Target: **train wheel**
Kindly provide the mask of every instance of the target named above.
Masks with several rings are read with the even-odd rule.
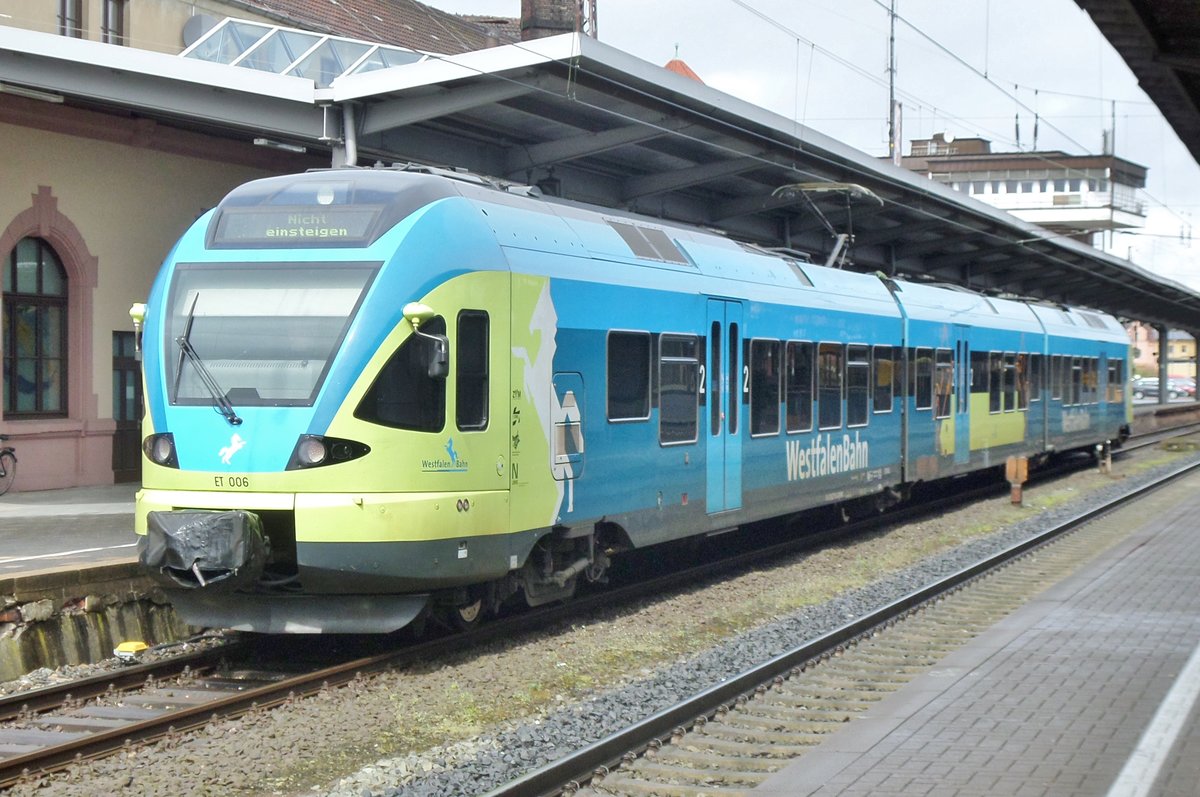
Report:
[[[440,614],[446,624],[453,630],[464,631],[478,626],[487,612],[489,604],[485,601],[486,591],[480,588],[476,587],[468,590],[460,599],[461,603],[444,605]]]
[[[452,607],[450,611],[450,618],[453,626],[459,630],[467,630],[478,625],[483,615],[483,606],[482,599],[477,599],[473,602],[460,607]]]

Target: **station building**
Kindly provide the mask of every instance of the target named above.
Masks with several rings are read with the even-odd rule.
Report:
[[[1145,186],[1147,170],[1142,166],[1111,154],[1091,155],[1070,155],[1061,151],[993,152],[990,140],[974,137],[961,138],[939,132],[931,138],[912,140],[910,154],[901,159],[902,165],[1022,219],[1091,244],[1100,232],[1144,227],[1145,205],[1136,192]]]
[[[0,255],[3,259],[3,430],[17,448],[21,471],[15,489],[32,490],[140,479],[140,383],[128,306],[145,298],[160,263],[184,229],[236,185],[263,176],[329,166],[328,156],[273,148],[210,134],[202,125],[165,125],[126,110],[66,103],[56,92],[4,82],[0,84],[0,148],[7,154],[0,203]],[[0,26],[85,41],[95,47],[120,47],[177,55],[223,18],[234,17],[274,27],[362,37],[430,53],[462,53],[514,41],[518,36],[516,20],[459,17],[407,0],[377,0],[363,4],[306,3],[293,0],[61,0],[54,2],[0,0]],[[320,37],[297,32],[293,45],[302,48]]]

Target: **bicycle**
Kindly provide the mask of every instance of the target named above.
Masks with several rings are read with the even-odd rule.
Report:
[[[7,493],[11,487],[15,478],[17,461],[14,448],[11,446],[0,447],[0,495]],[[0,442],[9,440],[9,435],[4,434],[0,434]]]

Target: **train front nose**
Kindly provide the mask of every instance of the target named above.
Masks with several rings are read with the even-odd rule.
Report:
[[[260,517],[251,511],[154,511],[147,514],[147,532],[139,547],[139,561],[154,577],[168,587],[225,591],[252,586],[260,577],[270,553],[270,540],[264,533]]]

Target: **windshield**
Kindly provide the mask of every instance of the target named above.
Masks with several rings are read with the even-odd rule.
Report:
[[[173,404],[208,404],[214,400],[200,369],[182,350],[181,340],[187,343],[234,406],[311,406],[376,269],[376,264],[350,263],[180,265],[176,270],[168,304],[164,361]]]

